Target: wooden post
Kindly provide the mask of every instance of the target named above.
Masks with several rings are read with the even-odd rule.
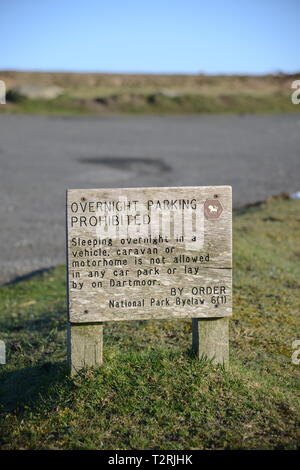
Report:
[[[87,367],[100,366],[103,362],[103,323],[83,324],[73,324],[69,323],[67,330],[67,340],[68,360],[71,376],[76,375],[80,369]]]
[[[228,318],[214,318],[192,319],[192,345],[193,351],[197,356],[200,359],[204,357],[211,360],[215,364],[219,364],[228,365],[229,359],[229,333]]]

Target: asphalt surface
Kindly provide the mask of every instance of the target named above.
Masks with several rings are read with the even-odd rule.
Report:
[[[292,192],[300,190],[300,115],[164,117],[112,117],[108,118],[68,117],[47,117],[0,115],[0,218],[1,222],[0,239],[1,247],[0,284],[36,270],[49,267],[65,261],[65,188],[162,186],[233,185],[234,206],[238,207],[284,191]]]

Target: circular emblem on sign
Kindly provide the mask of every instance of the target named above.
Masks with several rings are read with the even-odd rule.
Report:
[[[217,219],[221,214],[223,210],[223,208],[219,200],[215,199],[207,199],[204,204],[204,213],[206,218],[209,219]]]

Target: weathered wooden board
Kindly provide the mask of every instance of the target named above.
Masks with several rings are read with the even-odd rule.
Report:
[[[69,321],[73,323],[88,323],[108,321],[175,318],[202,318],[231,316],[232,310],[232,204],[231,187],[227,186],[206,187],[135,188],[121,189],[71,189],[67,191],[67,230]]]

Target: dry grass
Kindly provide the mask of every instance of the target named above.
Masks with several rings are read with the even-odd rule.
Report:
[[[54,72],[50,73],[42,72],[25,72],[3,71],[0,74],[1,78],[5,81],[8,89],[18,85],[30,83],[45,85],[56,85],[62,87],[71,94],[75,96],[82,97],[94,96],[99,92],[103,93],[132,92],[151,92],[163,89],[171,89],[186,94],[192,94],[199,93],[203,94],[236,93],[253,93],[257,94],[264,93],[291,92],[291,83],[299,77],[298,75],[288,75],[282,74],[258,76],[216,75],[139,75],[117,74],[83,73],[66,73]]]
[[[298,77],[294,75],[237,76],[181,75],[138,75],[87,73],[57,73],[1,71],[0,78],[6,82],[7,90],[19,85],[27,84],[34,85],[54,85],[62,87],[65,92],[62,96],[52,100],[31,99],[7,102],[7,105],[0,107],[0,112],[5,113],[16,112],[40,114],[105,114],[109,113],[126,114],[188,114],[211,113],[267,113],[296,112],[300,111],[300,106],[296,106],[291,103],[292,83]]]

